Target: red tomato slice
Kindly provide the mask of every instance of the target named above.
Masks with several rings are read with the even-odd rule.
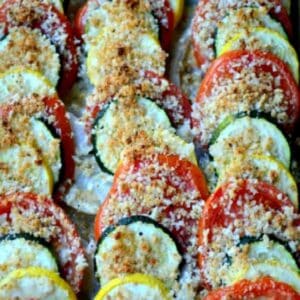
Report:
[[[56,98],[45,98],[44,102],[46,106],[46,113],[54,117],[54,121],[52,125],[59,136],[61,141],[61,150],[62,168],[60,176],[59,183],[54,192],[53,198],[57,201],[61,200],[66,192],[68,191],[72,184],[74,180],[75,176],[75,163],[74,159],[75,153],[75,143],[73,137],[73,133],[71,125],[69,119],[68,119],[66,110],[63,102]]]
[[[178,87],[166,79],[152,72],[149,71],[144,73],[145,82],[146,84],[150,83],[153,88],[154,94],[153,98],[150,97],[157,105],[165,110],[172,124],[177,128],[185,122],[191,123],[191,114],[192,110],[190,101],[182,92]],[[91,131],[93,124],[99,113],[105,106],[110,100],[110,99],[102,101],[99,98],[99,103],[91,105],[86,108],[87,113],[86,120],[86,129],[88,133]],[[143,89],[139,86],[143,84],[143,79],[141,84],[139,79],[139,81],[137,84],[137,91],[141,90],[143,93]],[[155,92],[156,88],[159,92]],[[148,97],[145,95],[146,99]]]
[[[201,267],[205,261],[207,252],[214,237],[214,229],[222,228],[226,228],[233,224],[237,220],[244,220],[244,203],[247,202],[252,201],[263,206],[266,211],[284,212],[284,207],[293,207],[294,209],[292,202],[285,195],[269,184],[262,182],[256,182],[244,180],[240,180],[233,183],[231,182],[219,187],[210,197],[206,202],[200,219],[198,231],[198,244],[204,248],[199,254],[198,258],[199,266]],[[210,284],[206,282],[206,286],[209,288]]]
[[[173,33],[175,25],[175,20],[174,13],[170,5],[169,0],[163,0],[164,3],[159,8],[157,4],[157,0],[150,0],[150,4],[153,8],[153,15],[157,18],[160,28],[160,40],[162,48],[167,51],[169,50],[171,45]],[[78,37],[82,37],[85,32],[85,26],[87,18],[88,10],[88,3],[85,3],[77,12],[75,17],[74,26]],[[98,1],[96,0],[88,0],[91,1]]]
[[[271,53],[260,51],[237,50],[226,53],[214,61],[210,67],[203,80],[197,94],[196,100],[199,104],[207,97],[212,95],[217,82],[222,82],[222,78],[226,79],[230,79],[234,78],[234,73],[240,73],[243,68],[247,69],[249,65],[254,68],[254,72],[258,74],[263,73],[270,73],[274,79],[274,81],[270,83],[275,87],[276,78],[280,78],[280,83],[279,87],[284,93],[284,99],[286,99],[287,105],[287,113],[289,118],[285,124],[282,124],[284,128],[288,133],[292,132],[299,118],[300,110],[300,98],[298,86],[294,78],[287,65],[282,61]],[[193,123],[196,128],[200,121],[200,120],[193,119]]]
[[[153,13],[154,15],[158,20],[160,27],[160,40],[162,48],[166,51],[169,51],[170,49],[171,44],[173,36],[173,32],[175,27],[175,18],[174,13],[170,5],[170,1],[168,0],[163,0],[164,3],[161,8],[157,7],[157,0],[150,0],[150,3],[153,7]]]
[[[76,13],[74,20],[74,27],[75,33],[78,38],[80,38],[84,35],[85,31],[85,27],[88,10],[88,2],[87,2],[81,7],[80,7]]]
[[[60,78],[57,89],[61,97],[65,95],[69,92],[77,77],[78,67],[78,62],[77,51],[75,43],[75,38],[71,24],[65,15],[60,12],[52,5],[47,5],[43,3],[39,3],[38,8],[34,3],[31,7],[29,1],[25,3],[23,0],[6,0],[0,7],[0,23],[5,23],[5,32],[7,32],[11,27],[24,25],[33,28],[38,28],[51,42],[55,46],[60,58],[61,67]]]
[[[71,285],[77,294],[81,288],[85,270],[87,266],[85,259],[85,253],[78,233],[75,226],[61,208],[55,205],[53,201],[30,193],[13,193],[15,194],[0,195],[0,204],[1,228],[6,230],[5,234],[10,233],[28,233],[32,235],[46,239],[52,246],[59,263],[61,274]]]
[[[237,283],[232,286],[219,289],[209,293],[203,300],[209,300],[232,299],[236,300],[253,299],[257,299],[263,296],[263,299],[274,300],[281,300],[285,299],[294,300],[299,300],[300,296],[293,288],[288,285],[284,283],[278,282],[274,280],[270,277],[262,277],[255,281],[243,280]]]
[[[198,222],[198,218],[197,214],[191,212],[193,207],[202,204],[207,198],[209,194],[205,179],[203,174],[199,168],[188,161],[182,160],[177,155],[168,155],[159,154],[148,157],[135,157],[128,163],[120,165],[115,175],[113,185],[106,199],[100,208],[97,214],[94,227],[96,240],[98,240],[106,227],[117,222],[121,217],[142,214],[150,215],[154,216],[154,211],[158,210],[154,218],[160,223],[165,221],[165,225],[174,235],[185,249],[190,243],[189,239],[195,233]],[[122,204],[130,206],[127,211],[123,211]],[[148,186],[142,193],[139,189]],[[172,217],[177,221],[172,223]],[[181,195],[180,199],[175,197]],[[194,195],[189,197],[186,195]],[[149,203],[146,199],[150,199]]]
[[[74,142],[72,128],[69,121],[65,107],[62,101],[55,97],[47,97],[43,99],[46,109],[45,113],[47,114],[46,120],[48,118],[54,121],[49,125],[54,129],[56,133],[59,137],[61,142],[61,151],[62,169],[60,175],[59,182],[56,187],[53,196],[53,200],[60,201],[71,186],[74,180],[75,174],[75,163],[74,159],[75,153],[75,144]],[[1,118],[5,118],[10,112],[14,110],[14,104],[9,104],[5,105],[0,105],[0,114]]]
[[[217,6],[220,2],[217,0],[202,0],[198,5],[196,11],[193,21],[192,30],[192,41],[194,49],[194,54],[197,62],[199,66],[211,63],[215,57],[212,57],[207,54],[207,48],[213,51],[213,45],[211,44],[207,47],[200,44],[197,40],[197,35],[199,31],[207,31],[206,41],[214,39],[215,30],[217,27],[218,22],[222,20],[226,13],[226,9],[222,12]],[[288,13],[282,4],[280,0],[264,0],[258,2],[262,5],[271,5],[270,14],[282,24],[286,31],[289,36],[292,37],[292,26],[290,18]],[[239,6],[236,4],[241,1],[228,1],[229,2],[220,6],[224,7],[225,6],[229,9],[234,9],[241,6]],[[253,5],[254,7],[257,6],[257,1],[253,0],[249,0],[246,4],[242,4],[249,6]],[[208,21],[210,23],[208,28],[206,27],[202,27],[204,23],[202,20]],[[204,25],[208,26],[207,24]]]

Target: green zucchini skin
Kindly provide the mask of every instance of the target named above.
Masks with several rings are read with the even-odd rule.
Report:
[[[300,269],[300,259],[298,258],[297,257],[297,253],[293,253],[288,243],[281,240],[274,235],[267,235],[271,242],[272,241],[284,247],[287,252],[294,258],[295,262],[299,269]],[[245,236],[241,238],[238,244],[240,247],[244,246],[248,244],[252,244],[255,243],[260,242],[263,240],[263,236],[256,237],[252,236]]]
[[[166,228],[152,219],[146,216],[140,215],[133,215],[135,216],[126,217],[119,220],[117,224],[107,227],[102,234],[97,244],[96,248],[93,262],[94,264],[94,273],[97,274],[97,269],[96,256],[100,247],[105,239],[116,230],[114,229],[118,228],[120,226],[127,226],[134,223],[139,222],[152,225],[163,232],[165,234],[171,239],[175,246],[177,251],[180,255],[181,257],[181,261],[178,268],[179,272],[177,280],[178,279],[179,279],[184,264],[183,253],[179,243],[178,242],[173,236],[171,232]],[[101,278],[98,278],[100,285],[101,287]]]
[[[96,144],[97,136],[95,132],[95,130],[93,130],[91,137],[92,144],[93,148],[92,153],[93,154],[95,158],[97,163],[102,171],[110,175],[114,175],[114,173],[112,172],[107,168],[106,167],[100,158],[98,154],[98,152]],[[99,113],[94,122],[92,127],[93,129],[97,126],[99,121],[105,114],[108,109],[110,104],[107,104]]]

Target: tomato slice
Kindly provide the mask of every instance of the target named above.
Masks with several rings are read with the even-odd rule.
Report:
[[[214,40],[214,35],[218,22],[222,20],[226,14],[228,9],[235,9],[245,5],[250,6],[257,6],[257,1],[253,0],[249,0],[246,4],[239,1],[224,1],[220,6],[218,0],[204,0],[198,3],[195,15],[193,19],[192,30],[192,42],[194,50],[194,55],[199,66],[210,64],[215,58],[212,40]],[[289,36],[292,37],[292,24],[288,13],[282,4],[280,0],[263,0],[258,3],[263,6],[267,6],[270,10],[269,13],[282,24]],[[197,36],[201,32],[205,32],[205,40],[200,41]]]
[[[30,193],[11,193],[13,194],[0,195],[1,234],[16,233],[28,233],[37,237],[46,239],[51,245],[59,263],[61,274],[70,284],[77,294],[81,288],[85,270],[87,266],[84,249],[83,249],[79,235],[74,225],[69,218],[64,212],[63,209],[54,204],[52,200]]]
[[[170,50],[171,43],[172,41],[173,33],[175,26],[175,18],[174,13],[171,7],[170,2],[169,0],[163,0],[163,6],[162,4],[160,8],[157,4],[157,0],[150,0],[150,4],[152,5],[153,9],[153,13],[154,15],[157,19],[159,23],[160,27],[160,40],[162,48],[166,51]]]
[[[106,227],[117,222],[121,217],[135,215],[145,214],[155,218],[157,222],[164,224],[172,232],[184,249],[189,245],[191,236],[195,236],[197,229],[198,219],[203,203],[209,194],[205,179],[203,174],[199,168],[188,161],[181,159],[175,155],[156,154],[149,156],[137,156],[120,165],[115,175],[113,184],[108,196],[100,208],[97,214],[94,227],[96,240],[98,240]],[[201,209],[197,214],[197,207]]]
[[[276,300],[288,299],[291,300],[296,300],[300,299],[300,295],[290,286],[284,283],[278,282],[274,280],[270,277],[262,277],[255,281],[243,280],[237,283],[232,286],[223,288],[210,292],[203,300],[209,300],[232,299],[236,300],[251,299],[256,299],[263,296],[263,299]]]
[[[55,201],[60,201],[71,186],[74,180],[75,176],[75,163],[74,159],[75,153],[75,143],[73,137],[73,133],[71,125],[69,120],[67,116],[66,108],[62,101],[58,99],[53,97],[54,98],[45,98],[44,102],[46,106],[46,112],[49,116],[53,116],[54,121],[51,125],[53,126],[61,141],[61,150],[62,168],[58,185],[55,189],[53,197]]]
[[[160,40],[162,48],[167,51],[169,50],[171,45],[175,23],[175,18],[174,13],[170,5],[169,0],[163,0],[163,3],[161,5],[157,5],[157,0],[150,0],[150,4],[153,8],[153,13],[158,21],[160,28]],[[88,10],[88,3],[85,3],[77,12],[75,18],[74,25],[77,36],[80,37],[85,33],[85,27],[87,18]],[[96,0],[88,0],[91,1],[98,1]]]
[[[68,118],[65,106],[62,101],[55,97],[45,97],[43,100],[45,106],[46,120],[50,119],[52,124],[48,124],[54,129],[56,134],[59,136],[61,143],[61,149],[62,169],[60,175],[59,182],[55,188],[53,198],[56,201],[61,201],[64,195],[69,189],[74,181],[75,175],[75,163],[74,159],[75,153],[75,143],[73,137],[72,127]],[[1,118],[5,118],[10,112],[14,110],[14,104],[9,104],[5,105],[0,105],[0,114]]]
[[[273,89],[273,90],[278,89],[282,90],[284,98],[284,112],[285,110],[289,118],[280,124],[287,133],[291,133],[293,130],[300,116],[300,98],[298,86],[294,78],[287,65],[277,57],[270,53],[257,50],[258,51],[236,50],[225,54],[218,58],[213,62],[201,84],[195,101],[200,104],[204,101],[204,99],[216,94],[215,87],[225,80],[231,79],[233,83],[235,80],[235,74],[249,73],[250,71],[256,74],[270,74],[273,79],[270,83]],[[194,127],[197,127],[201,121],[194,118],[193,121]],[[239,92],[242,93],[243,89]]]
[[[296,212],[296,210],[287,196],[286,196],[274,187],[266,183],[248,180],[238,180],[240,181],[226,183],[225,185],[219,187],[210,197],[206,202],[200,219],[198,231],[198,244],[203,250],[199,252],[198,261],[200,268],[202,268],[210,252],[211,244],[216,236],[216,230],[224,228],[232,228],[229,230],[241,229],[244,225],[236,221],[249,221],[255,225],[256,220],[245,210],[246,204],[255,203],[255,205],[261,205],[266,213],[269,212],[274,217],[280,212],[287,218],[285,214],[285,208],[292,208],[292,211]],[[205,285],[210,289],[210,283],[205,281]],[[293,220],[287,220],[289,224],[293,224]],[[205,273],[203,275],[206,280]],[[248,224],[247,226],[252,226]]]
[[[4,23],[5,33],[7,33],[9,29],[15,26],[27,26],[33,28],[38,28],[51,42],[55,46],[60,58],[61,65],[60,80],[57,88],[60,96],[66,95],[69,91],[77,78],[78,66],[78,62],[77,51],[75,43],[75,38],[71,24],[65,15],[60,12],[53,6],[38,2],[38,6],[33,2],[21,0],[6,0],[0,7],[0,23]]]

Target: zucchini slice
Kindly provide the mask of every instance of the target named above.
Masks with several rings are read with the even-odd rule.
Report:
[[[125,277],[118,278],[111,281],[102,288],[96,296],[94,300],[102,300],[115,299],[119,298],[122,299],[139,300],[143,299],[152,300],[171,300],[170,292],[168,290],[162,282],[156,278],[151,276],[137,273],[138,274],[129,275]]]
[[[42,97],[47,96],[51,97],[56,95],[55,89],[47,79],[41,73],[27,69],[22,69],[18,69],[10,70],[0,74],[0,104],[4,104],[8,102],[8,101],[19,100],[23,98],[29,97],[33,95],[37,95]]]
[[[229,162],[231,158],[242,153],[247,156],[255,155],[255,154],[274,157],[288,168],[289,168],[291,159],[291,151],[288,143],[285,137],[282,133],[276,126],[264,119],[260,118],[253,118],[246,116],[240,118],[230,117],[221,123],[214,133],[209,150],[210,155],[212,156],[217,169],[222,169]]]
[[[180,264],[182,263],[182,258],[177,244],[169,231],[153,220],[144,216],[134,216],[121,219],[116,226],[109,227],[103,233],[98,245],[95,255],[96,276],[100,279],[101,285],[105,285],[112,279],[135,273],[141,273],[154,276],[159,279],[171,288],[178,277]]]
[[[0,178],[0,193],[4,193],[12,191],[30,191],[42,195],[51,196],[53,189],[53,176],[51,170],[39,155],[37,150],[31,146],[26,144],[17,145],[17,144],[5,149],[0,149],[0,163],[1,167]]]
[[[130,147],[138,145],[147,145],[150,143],[159,151],[163,151],[166,149],[172,153],[178,154],[189,159],[196,164],[195,150],[193,145],[187,143],[176,135],[174,130],[166,113],[152,101],[145,98],[138,98],[132,105],[115,101],[112,102],[102,111],[94,124],[92,138],[94,154],[99,165],[102,170],[111,174],[114,173],[122,156],[123,151]]]
[[[87,75],[92,84],[96,86],[103,84],[103,80],[113,72],[117,67],[121,73],[124,65],[127,70],[125,74],[128,74],[128,68],[132,68],[139,71],[151,71],[159,75],[163,75],[165,72],[165,54],[162,49],[159,41],[157,37],[151,33],[144,33],[136,32],[132,33],[132,38],[128,41],[128,36],[124,33],[115,32],[116,39],[112,39],[111,34],[111,28],[108,27],[103,29],[89,49],[86,62],[87,68]],[[118,49],[123,49],[122,56],[116,56],[115,61],[107,62],[108,56],[111,57],[111,53],[121,50]],[[115,64],[117,60],[118,64],[116,66]]]
[[[56,86],[59,80],[60,64],[59,56],[56,51],[55,47],[51,44],[50,40],[43,35],[38,29],[32,29],[22,26],[20,27],[15,27],[9,31],[8,35],[0,41],[0,73],[4,72],[9,69],[18,67],[20,68],[31,69],[42,73],[50,81],[53,86]]]
[[[33,135],[36,141],[37,146],[41,150],[43,159],[45,160],[51,169],[53,176],[54,182],[56,183],[59,181],[60,171],[62,167],[60,143],[60,139],[55,137],[47,126],[44,122],[40,120],[35,118],[31,118],[31,127]]]
[[[270,260],[268,261],[259,261],[255,263],[247,265],[245,268],[241,268],[238,276],[237,276],[231,280],[233,281],[229,283],[230,285],[235,283],[243,279],[247,279],[252,280],[256,279],[258,277],[265,276],[269,276],[273,278],[278,281],[283,282],[289,285],[295,289],[300,294],[300,273],[286,266],[275,260]]]
[[[249,244],[248,257],[250,262],[257,261],[262,261],[275,260],[295,271],[299,272],[298,266],[292,254],[281,244],[274,241],[271,240],[267,241],[260,241]]]
[[[18,234],[14,235],[8,235],[0,239],[0,280],[4,279],[9,273],[17,269],[21,268],[34,267],[38,267],[42,268],[58,273],[58,266],[55,258],[47,247],[49,247],[43,239],[42,243],[41,240],[27,234]]]
[[[231,38],[237,33],[241,33],[244,29],[246,35],[248,28],[261,26],[273,30],[278,33],[283,37],[287,39],[286,33],[283,27],[279,22],[275,20],[268,14],[267,10],[261,8],[247,7],[242,8],[229,10],[226,16],[218,25],[217,32],[215,40],[215,48],[217,53],[220,53],[222,49],[227,42]]]
[[[279,57],[283,61],[288,65],[290,69],[293,74],[296,81],[299,82],[299,63],[298,56],[295,50],[288,41],[277,32],[268,28],[260,27],[254,28],[248,28],[246,32],[240,29],[237,34],[232,37],[217,53],[217,57],[225,53],[233,50],[242,49],[246,49],[250,50],[259,49],[268,51]]]
[[[120,18],[125,18],[127,19],[131,16],[136,18],[139,22],[139,26],[145,30],[151,32],[154,36],[159,37],[159,30],[156,20],[151,12],[150,7],[147,10],[145,6],[140,0],[140,3],[130,9],[126,3],[125,4],[113,1],[104,1],[101,3],[89,2],[87,8],[87,12],[85,28],[85,32],[84,39],[86,43],[85,48],[86,46],[87,50],[100,34],[102,29],[107,26],[120,26]]]
[[[67,282],[66,282],[61,278],[54,272],[41,268],[33,267],[28,268],[19,269],[12,272],[4,279],[0,283],[0,299],[24,299],[47,300],[77,300],[76,296]]]
[[[218,186],[232,178],[256,179],[262,181],[266,182],[277,187],[277,188],[288,196],[296,208],[298,209],[298,190],[297,185],[293,177],[287,168],[281,163],[275,159],[270,157],[258,155],[257,155],[247,157],[245,156],[238,156],[222,169],[216,171],[219,171],[219,175]]]
[[[242,277],[245,272],[254,265],[260,262],[270,262],[275,261],[279,263],[282,267],[286,267],[294,272],[300,273],[299,272],[298,266],[292,254],[281,244],[269,238],[260,240],[253,238],[254,239],[249,239],[248,243],[243,243],[243,253],[241,257],[237,259],[233,258],[233,262],[228,268],[228,272],[224,281],[226,284],[230,284],[238,278]]]

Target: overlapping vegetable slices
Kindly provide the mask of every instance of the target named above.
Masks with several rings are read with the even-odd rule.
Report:
[[[276,19],[280,22],[290,36],[292,35],[292,27],[290,19],[287,12],[280,1],[275,0],[245,1],[223,1],[220,3],[216,0],[205,0],[198,4],[195,16],[193,20],[193,40],[195,56],[199,65],[202,65],[203,69],[206,70],[215,57],[214,48],[214,34],[219,22],[225,17],[229,10],[232,10],[247,7],[265,7],[268,12]],[[250,25],[251,27],[251,20]]]
[[[298,58],[288,40],[292,30],[288,15],[281,2],[276,0],[244,1],[200,1],[192,26],[195,57],[203,72],[212,64],[203,81],[193,107],[177,87],[164,78],[167,56],[173,31],[181,16],[182,1],[90,1],[78,12],[75,24],[78,36],[82,36],[87,76],[94,89],[87,99],[83,119],[86,125],[87,144],[99,166],[98,170],[114,175],[112,187],[98,211],[95,222],[95,239],[98,243],[95,253],[96,277],[100,280],[101,288],[95,299],[122,297],[126,299],[194,299],[200,288],[222,288],[207,295],[207,300],[219,297],[273,297],[275,287],[279,294],[296,300],[300,292],[299,262],[300,238],[297,186],[288,169],[292,158],[289,145],[282,132],[291,136],[299,117]],[[53,290],[53,298],[76,299],[70,287],[58,275],[58,270],[77,294],[81,288],[86,262],[78,234],[62,210],[42,195],[52,195],[54,181],[57,185],[52,196],[57,200],[62,198],[74,179],[74,145],[72,132],[63,103],[56,96],[54,85],[63,96],[73,84],[77,71],[77,57],[74,36],[66,18],[51,2],[8,0],[0,6],[0,21],[4,26],[4,40],[0,42],[0,52],[11,51],[11,57],[3,60],[3,67],[10,70],[0,77],[3,151],[0,150],[2,194],[0,198],[1,227],[0,262],[5,265],[5,251],[36,254],[26,260],[19,257],[7,263],[7,271],[0,282],[0,296],[9,297],[17,287],[17,296],[28,296],[21,288],[25,281],[33,285],[43,282],[45,287]],[[198,167],[192,135],[199,146],[209,150],[212,160],[209,164],[217,174],[216,189],[210,197],[205,175]],[[29,292],[30,297],[44,298],[43,289]]]
[[[62,276],[70,283],[75,292],[79,292],[82,284],[83,276],[86,264],[84,253],[79,236],[74,226],[62,209],[53,203],[53,201],[44,197],[26,193],[1,194],[0,210],[1,214],[1,235],[14,234],[29,234],[38,239],[41,238],[47,241],[51,246],[57,259]]]
[[[295,127],[299,120],[299,64],[296,52],[288,40],[292,32],[291,23],[283,5],[290,4],[276,1],[200,1],[192,23],[192,37],[195,58],[204,75],[192,108],[193,128],[196,143],[201,147],[208,150],[208,158],[202,162],[213,193],[206,202],[200,219],[199,232],[199,264],[206,289],[217,289],[208,294],[205,299],[256,299],[262,297],[281,299],[285,296],[297,300],[300,294],[299,259],[299,249],[300,234],[298,209],[299,199],[296,183],[290,171],[290,146],[288,141],[294,137]]]
[[[75,166],[74,160],[75,148],[72,131],[64,104],[58,97],[56,90],[62,95],[70,89],[77,76],[77,53],[74,37],[70,23],[64,15],[61,6],[55,7],[52,2],[42,1],[7,1],[0,3],[0,21],[2,30],[1,49],[2,66],[0,77],[1,102],[0,106],[1,126],[1,141],[0,158],[1,162],[0,197],[0,212],[1,216],[0,235],[1,260],[0,299],[76,299],[75,293],[79,293],[82,287],[84,272],[87,266],[84,250],[75,227],[61,208],[56,205],[53,201],[61,201],[65,193],[70,187],[74,178]]]

